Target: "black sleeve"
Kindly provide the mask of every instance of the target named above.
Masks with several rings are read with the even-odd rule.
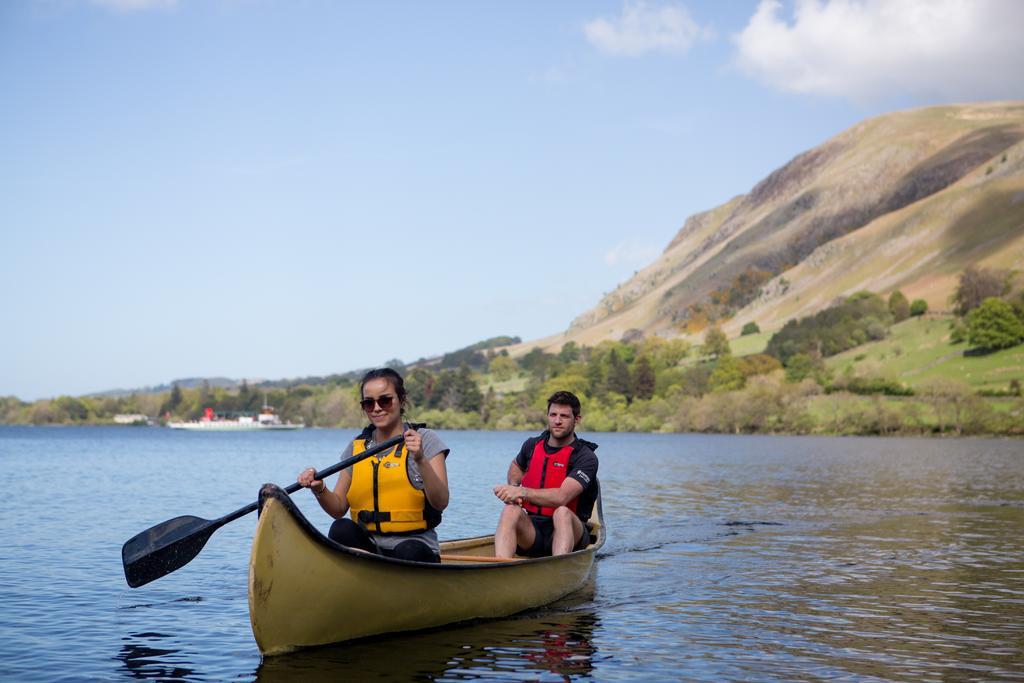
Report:
[[[567,477],[577,480],[586,490],[596,479],[598,470],[598,460],[596,454],[589,448],[584,447],[577,452],[570,465],[570,471]]]
[[[536,438],[530,438],[525,441],[515,459],[516,465],[525,473],[528,468],[529,464],[536,442]]]

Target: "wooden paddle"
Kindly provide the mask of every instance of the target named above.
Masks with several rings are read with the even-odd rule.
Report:
[[[440,554],[440,558],[442,562],[486,563],[495,563],[518,562],[525,560],[527,558],[519,557],[506,558],[491,556],[469,555],[445,554]]]
[[[122,547],[122,559],[126,579],[129,586],[135,588],[146,584],[179,569],[196,557],[212,534],[220,527],[257,509],[259,502],[255,502],[215,520],[208,520],[193,516],[180,516],[152,527],[129,539]],[[361,453],[316,472],[314,479],[321,480],[362,460],[386,450],[402,442],[403,436],[399,435]],[[297,482],[284,489],[290,495],[303,487]]]

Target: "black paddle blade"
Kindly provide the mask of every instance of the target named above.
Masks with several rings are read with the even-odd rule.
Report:
[[[223,524],[222,520],[211,521],[193,516],[180,516],[152,527],[125,542],[122,549],[122,558],[126,580],[130,587],[138,587],[173,572],[186,564],[198,554],[214,531]]]

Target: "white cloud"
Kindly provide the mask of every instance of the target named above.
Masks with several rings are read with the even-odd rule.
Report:
[[[146,11],[156,9],[173,9],[177,4],[177,0],[92,0],[93,4],[116,11],[123,12],[131,12]]]
[[[714,38],[714,32],[709,28],[701,27],[693,20],[685,7],[678,5],[651,5],[641,0],[625,0],[621,16],[612,18],[598,18],[586,23],[583,29],[587,40],[604,53],[619,56],[639,56],[649,52],[659,52],[671,54],[684,54],[697,40]]]
[[[1020,98],[1024,93],[1024,3],[1020,0],[796,0],[791,19],[785,16],[781,0],[762,0],[745,29],[734,37],[738,48],[737,64],[745,72],[771,86],[786,91],[846,97],[859,100],[893,96],[938,96],[949,99],[996,98]]]
[[[642,267],[647,265],[659,255],[660,251],[657,247],[636,244],[626,240],[616,245],[605,254],[604,258],[605,264],[612,267],[621,265],[625,265]]]

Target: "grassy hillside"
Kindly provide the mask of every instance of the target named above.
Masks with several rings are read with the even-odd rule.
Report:
[[[1012,379],[1024,384],[1024,345],[984,355],[968,355],[965,343],[953,345],[949,340],[949,318],[944,316],[932,316],[925,318],[912,318],[891,327],[889,335],[886,339],[857,347],[827,360],[827,364],[837,376],[850,372],[857,374],[892,377],[913,388],[932,378],[940,377],[964,382],[979,390],[1006,391]]]
[[[734,356],[741,356],[762,353],[765,349],[772,334],[765,332],[747,335],[738,337],[730,340],[730,348]]]

